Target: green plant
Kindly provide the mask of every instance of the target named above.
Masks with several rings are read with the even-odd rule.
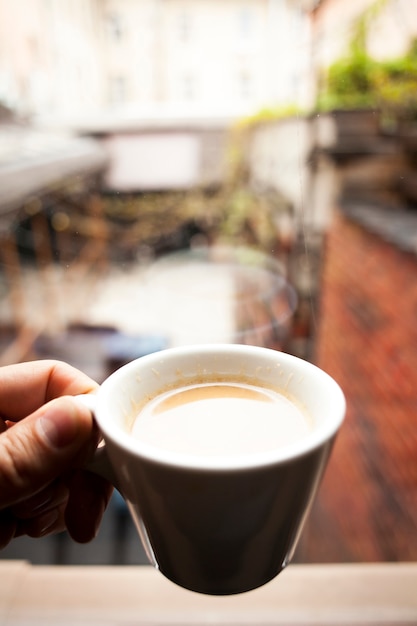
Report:
[[[408,51],[404,56],[379,63],[377,75],[377,87],[380,105],[383,114],[388,120],[405,121],[417,121],[417,40],[413,40]]]
[[[366,108],[374,106],[378,103],[377,76],[378,63],[364,52],[356,50],[354,53],[333,63],[328,69],[324,89],[319,92],[316,106],[320,110],[329,110],[341,108]]]
[[[301,114],[300,108],[294,104],[289,104],[285,105],[267,106],[257,111],[253,114],[244,118],[239,121],[238,125],[242,127],[254,125],[273,121],[277,121],[287,117],[290,117]]]
[[[322,78],[322,87],[319,91],[317,102],[317,109],[322,110],[364,108],[376,107],[379,103],[378,80],[380,76],[379,69],[379,63],[367,53],[367,41],[370,28],[386,4],[388,0],[376,0],[357,17],[352,28],[351,37],[346,55],[334,62],[327,70]]]

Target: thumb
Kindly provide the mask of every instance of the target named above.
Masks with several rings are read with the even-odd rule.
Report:
[[[36,493],[58,477],[81,462],[82,453],[86,454],[93,436],[93,419],[88,409],[70,397],[63,397],[50,402],[31,415],[12,426],[0,436],[0,509],[10,506]]]

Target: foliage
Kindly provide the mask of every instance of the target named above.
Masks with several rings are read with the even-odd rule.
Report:
[[[380,110],[385,118],[389,120],[417,120],[417,40],[411,42],[410,50],[402,57],[381,61],[372,58],[359,45],[351,46],[350,54],[336,61],[328,68],[325,80],[325,87],[319,94],[316,107],[320,110],[327,110],[361,108],[376,108]]]
[[[287,117],[290,117],[301,114],[300,108],[294,104],[290,104],[286,105],[281,105],[264,107],[255,113],[240,120],[238,126],[244,127],[247,126],[251,126],[263,123],[277,121]]]
[[[317,109],[322,110],[364,108],[372,107],[378,104],[377,75],[378,63],[364,52],[356,51],[349,56],[338,60],[328,68],[325,89],[320,92],[317,102]]]
[[[411,44],[410,48],[407,54],[401,57],[379,63],[376,75],[377,88],[381,110],[386,117],[400,120],[417,121],[417,40],[414,40]]]
[[[324,89],[320,90],[317,102],[317,109],[322,110],[364,108],[376,107],[379,102],[378,89],[378,62],[367,53],[367,43],[369,31],[373,23],[387,3],[387,0],[376,0],[363,11],[354,22],[347,54],[333,63],[327,70],[327,74],[323,79]]]
[[[332,64],[328,69],[323,81],[324,89],[320,90],[317,102],[317,109],[324,110],[363,108],[376,108],[380,110],[384,118],[392,123],[401,120],[417,120],[417,39],[412,41],[408,52],[401,57],[382,61],[372,58],[367,51],[367,41],[370,28],[386,4],[388,0],[375,0],[358,18],[355,22],[347,54]]]
[[[357,54],[366,54],[369,31],[374,23],[388,3],[388,0],[374,0],[356,19],[353,25],[352,33],[349,48],[350,46],[350,53],[353,57]]]

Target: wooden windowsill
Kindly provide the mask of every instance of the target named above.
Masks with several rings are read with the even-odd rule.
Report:
[[[417,563],[387,564],[292,565],[274,580],[256,591],[229,597],[209,597],[186,591],[172,584],[150,566],[127,566],[121,567],[99,566],[35,566],[19,561],[0,561],[0,571],[2,583],[0,594],[0,624],[7,626],[36,625],[109,625],[118,626],[138,624],[149,626],[195,626],[212,624],[233,626],[312,625],[401,625],[417,623]]]

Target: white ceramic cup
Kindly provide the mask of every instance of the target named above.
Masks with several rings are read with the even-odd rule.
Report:
[[[259,587],[273,578],[289,563],[330,454],[333,442],[345,415],[345,399],[340,387],[330,376],[315,366],[294,356],[259,347],[228,344],[216,344],[173,348],[142,357],[122,367],[103,382],[96,395],[82,397],[94,414],[105,443],[92,467],[96,471],[111,478],[125,498],[138,531],[150,560],[167,578],[185,588],[204,593],[218,595],[239,593]],[[264,453],[219,459],[171,452],[151,447],[130,435],[126,423],[145,398],[154,396],[171,384],[181,384],[198,376],[200,380],[215,375],[240,379],[287,392],[303,406],[314,422],[312,432],[296,443]]]

